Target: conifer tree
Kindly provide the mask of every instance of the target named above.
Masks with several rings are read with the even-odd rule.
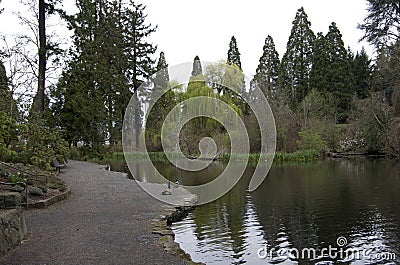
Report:
[[[175,105],[175,94],[170,88],[169,76],[168,69],[168,65],[166,61],[164,52],[161,52],[157,65],[157,71],[154,78],[153,83],[153,89],[151,95],[151,101],[152,108],[146,119],[145,131],[147,150],[156,151],[162,151],[161,136],[161,127],[166,117],[171,110]]]
[[[278,82],[279,86],[283,94],[286,94],[287,100],[293,108],[307,95],[307,94],[310,89],[309,78],[312,62],[313,47],[315,39],[315,35],[311,29],[311,23],[308,19],[308,17],[302,6],[297,12],[294,20],[290,36],[287,45],[286,52],[283,57],[280,66]]]
[[[55,107],[58,113],[62,127],[66,129],[69,143],[75,143],[82,141],[89,145],[103,144],[106,140],[112,144],[120,142],[123,119],[125,115],[125,110],[133,94],[136,99],[134,118],[138,134],[141,126],[142,112],[138,94],[147,95],[148,90],[138,91],[138,89],[145,79],[154,73],[152,56],[157,48],[148,42],[147,37],[156,29],[146,23],[145,7],[133,3],[123,6],[120,1],[92,0],[75,0],[80,12],[76,15],[67,17],[70,28],[74,30],[74,49],[71,55],[72,58],[61,79],[56,93],[59,100]]]
[[[235,64],[235,65],[241,69],[242,69],[241,65],[240,54],[237,44],[236,38],[233,36],[232,35],[231,40],[229,46],[227,61],[228,64],[231,65]]]
[[[257,85],[263,92],[265,96],[269,95],[274,96],[276,92],[279,67],[279,55],[275,48],[275,45],[272,37],[268,35],[269,36],[265,39],[265,43],[263,47],[263,53],[259,60],[259,64],[257,68],[256,73],[253,80],[253,85]]]
[[[378,48],[382,48],[382,46],[391,45],[395,44],[400,38],[400,6],[399,1],[395,0],[367,0],[368,4],[368,16],[364,19],[363,23],[359,25],[360,29],[364,30],[365,34],[362,39],[367,41],[374,45]]]
[[[203,71],[200,59],[197,55],[194,59],[193,64],[191,76],[194,77],[199,76],[203,74]]]
[[[16,102],[14,100],[12,96],[12,93],[9,88],[9,83],[7,75],[6,70],[2,61],[0,61],[0,99],[1,97],[0,106],[0,112],[4,112],[5,113],[9,116],[15,117],[15,115],[17,112]]]
[[[167,88],[169,84],[169,80],[168,65],[166,61],[164,52],[161,52],[160,55],[156,68],[156,74],[154,83],[156,87],[158,86],[160,87]]]
[[[324,36],[319,32],[315,45],[312,69],[310,75],[310,82],[313,88],[327,95],[332,95],[331,99],[334,101],[330,104],[334,109],[336,122],[340,123],[345,122],[348,116],[354,91],[354,83],[352,70],[348,52],[344,46],[341,34],[335,23],[332,23],[329,28],[329,32]]]
[[[371,80],[372,70],[371,61],[368,56],[364,48],[362,48],[361,52],[357,52],[354,58],[352,65],[352,69],[354,80],[354,89],[357,94],[358,98],[362,99],[366,98],[369,94],[371,84]]]

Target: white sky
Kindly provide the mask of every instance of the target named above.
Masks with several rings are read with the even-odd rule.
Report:
[[[326,33],[331,22],[336,22],[342,34],[346,47],[350,46],[353,51],[359,51],[363,45],[369,54],[372,54],[372,48],[366,43],[358,43],[363,31],[357,30],[357,24],[362,22],[366,14],[366,0],[340,0],[332,1],[310,0],[211,0],[142,0],[137,2],[147,5],[148,22],[154,25],[158,25],[158,29],[151,38],[151,42],[158,45],[158,52],[165,51],[167,61],[170,66],[192,61],[196,54],[204,61],[217,61],[226,58],[230,37],[234,34],[237,40],[244,72],[249,75],[254,74],[258,64],[265,38],[269,35],[273,36],[280,58],[283,55],[297,9],[303,6],[312,24],[312,28],[315,33],[320,31]],[[0,17],[0,34],[15,32],[19,28],[18,23],[12,15],[12,11],[16,11],[21,8],[17,6],[17,0],[3,0],[1,7],[5,8],[5,12]],[[74,0],[64,0],[64,5],[69,8]]]

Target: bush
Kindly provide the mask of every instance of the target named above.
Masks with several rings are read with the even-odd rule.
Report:
[[[17,156],[17,153],[9,148],[10,144],[15,144],[17,141],[17,137],[18,127],[19,127],[14,119],[8,116],[5,112],[1,111],[0,112],[0,159],[3,161],[9,162],[10,161],[14,161]]]
[[[25,154],[28,158],[29,162],[38,167],[44,169],[51,169],[51,163],[54,158],[61,162],[63,162],[67,160],[69,153],[68,143],[64,140],[62,134],[61,130],[56,129],[48,127],[43,119],[35,117],[31,117],[29,121],[26,126],[26,129],[24,133],[24,137],[26,141]]]
[[[327,151],[328,149],[326,142],[322,139],[320,135],[310,130],[305,130],[307,131],[303,131],[299,132],[300,140],[297,141],[298,147],[299,145],[300,150],[313,150],[319,153],[323,153]]]

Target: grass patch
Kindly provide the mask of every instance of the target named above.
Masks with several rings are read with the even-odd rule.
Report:
[[[311,150],[305,151],[299,151],[292,153],[285,153],[279,152],[275,153],[274,159],[273,163],[300,162],[309,162],[318,160],[319,158],[318,152]],[[232,158],[232,161],[237,162],[245,161],[247,155],[241,154],[223,154],[221,158],[224,163],[228,163]],[[257,164],[261,157],[261,161],[267,161],[271,159],[272,155],[262,155],[258,153],[254,154],[249,154],[249,164]]]
[[[275,153],[273,164],[291,162],[310,162],[318,160],[320,157],[317,151],[310,150],[304,151],[299,151],[292,153],[285,153],[279,152]],[[109,163],[114,161],[116,162],[125,161],[125,156],[123,152],[114,152],[106,155],[102,158],[94,158],[89,161],[100,164],[106,161]],[[234,162],[242,162],[246,161],[247,154],[222,154],[220,158],[221,162],[227,163],[231,160]],[[253,154],[249,154],[248,159],[250,164],[257,164],[261,157],[261,161],[267,161],[271,159],[273,155],[262,155],[258,153]],[[148,155],[152,161],[169,162],[166,153],[162,152],[149,152]],[[126,155],[129,159],[142,160],[147,158],[146,153],[134,152],[136,153],[127,153]],[[179,159],[181,154],[177,153],[169,153],[168,155],[174,159]]]

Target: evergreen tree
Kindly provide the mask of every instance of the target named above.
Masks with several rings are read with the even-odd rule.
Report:
[[[381,92],[385,97],[387,101],[391,104],[393,95],[399,95],[400,87],[400,41],[393,46],[387,47],[383,47],[379,52],[378,57],[374,66],[372,76],[372,90]],[[396,91],[398,93],[392,93]]]
[[[240,53],[238,49],[236,38],[233,36],[232,35],[231,40],[229,46],[227,61],[228,64],[231,65],[235,64],[237,66],[241,69],[242,69],[241,66]]]
[[[76,4],[80,12],[76,15],[67,17],[70,27],[74,32],[74,49],[71,55],[72,59],[60,80],[56,94],[59,100],[54,109],[58,113],[62,127],[66,129],[70,143],[75,143],[82,141],[89,145],[98,145],[108,141],[112,144],[118,143],[121,139],[122,124],[126,108],[132,95],[136,97],[135,115],[134,119],[140,132],[142,111],[138,93],[148,94],[147,90],[137,91],[140,86],[154,71],[152,66],[154,62],[151,57],[155,50],[154,46],[148,43],[146,39],[155,29],[145,23],[144,5],[134,5],[122,6],[121,1],[91,0],[77,0]],[[91,120],[87,121],[90,116]]]
[[[352,66],[352,70],[354,79],[354,89],[357,94],[358,98],[362,99],[366,98],[369,94],[370,87],[371,81],[371,76],[372,72],[371,61],[366,53],[364,48],[362,48],[361,52],[357,52],[354,58]]]
[[[265,39],[265,43],[263,49],[263,53],[259,60],[259,64],[256,71],[256,75],[254,77],[252,84],[258,86],[263,92],[265,96],[275,96],[276,92],[279,67],[279,55],[275,48],[275,45],[272,37],[269,36]]]
[[[0,112],[4,112],[5,113],[10,117],[16,120],[17,120],[18,116],[17,102],[14,100],[12,91],[10,90],[9,83],[5,67],[2,61],[0,61],[0,99],[1,97],[0,106]]]
[[[366,40],[373,44],[378,48],[381,48],[382,46],[391,45],[397,42],[400,38],[400,5],[398,0],[367,0],[368,4],[368,16],[364,20],[363,24],[359,25],[360,29],[364,30],[365,34],[362,39]]]
[[[7,76],[5,67],[2,61],[0,61],[0,89],[1,91],[6,90],[8,90],[8,78]]]
[[[310,86],[315,89],[321,92],[323,91],[327,91],[330,84],[329,76],[325,73],[329,67],[330,60],[329,59],[329,55],[327,51],[327,42],[325,37],[321,31],[317,35],[314,46],[314,51],[312,59],[312,69],[310,73]]]
[[[310,75],[310,82],[312,87],[325,94],[334,101],[329,104],[334,107],[335,113],[335,120],[340,123],[345,122],[348,116],[351,105],[351,102],[354,89],[353,84],[354,84],[351,63],[349,59],[348,51],[345,49],[341,34],[335,23],[332,23],[329,28],[329,32],[324,36],[319,32],[315,45],[315,52],[314,52],[312,69]]]
[[[194,59],[193,64],[191,76],[194,77],[203,75],[203,72],[201,62],[199,57],[197,55]]]
[[[169,84],[169,80],[168,65],[166,61],[164,52],[161,52],[160,55],[157,65],[156,69],[156,73],[155,80],[154,82],[156,87],[158,86],[160,87],[167,88]]]
[[[141,4],[137,4],[132,0],[130,0],[130,4],[131,8],[126,8],[124,12],[124,17],[123,21],[124,25],[124,41],[128,44],[127,51],[127,57],[128,65],[127,76],[134,94],[135,106],[133,119],[134,119],[136,149],[139,149],[139,137],[142,124],[142,120],[143,114],[140,100],[139,99],[140,97],[149,98],[150,91],[146,89],[139,91],[137,90],[155,71],[154,67],[155,61],[152,59],[157,47],[148,42],[147,38],[154,32],[156,31],[156,28],[146,22],[145,6]],[[124,97],[126,101],[122,104],[125,106],[129,103],[130,97]],[[122,116],[126,116],[124,112]]]
[[[307,94],[310,89],[309,78],[312,62],[313,47],[315,39],[315,35],[311,29],[311,24],[302,6],[297,12],[294,20],[291,32],[287,45],[287,49],[281,61],[278,81],[279,87],[286,96],[288,101],[292,107],[295,107]]]
[[[146,119],[146,135],[145,133],[146,139],[147,150],[152,151],[162,151],[161,136],[161,127],[166,117],[171,110],[175,105],[176,101],[174,92],[170,88],[168,68],[168,65],[165,58],[164,52],[161,52],[157,65],[157,71],[154,78],[153,85],[153,89],[151,95],[151,100],[152,108]],[[154,101],[158,98],[157,102]]]

